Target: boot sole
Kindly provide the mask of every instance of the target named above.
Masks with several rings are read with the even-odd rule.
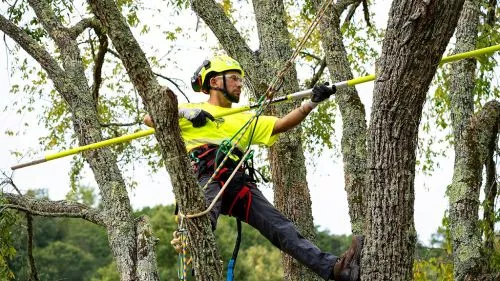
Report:
[[[353,258],[350,265],[351,272],[350,273],[350,280],[348,281],[359,281],[360,265],[360,260],[363,246],[364,242],[364,236],[360,235],[356,235],[355,238],[357,242],[357,245],[354,257]]]

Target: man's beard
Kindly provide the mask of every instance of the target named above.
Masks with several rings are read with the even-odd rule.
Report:
[[[240,98],[239,95],[235,94],[234,94],[227,92],[227,94],[226,98],[232,102],[233,103],[239,103]]]

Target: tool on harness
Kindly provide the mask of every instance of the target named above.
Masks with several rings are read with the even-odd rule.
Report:
[[[237,237],[235,242],[235,246],[233,251],[231,259],[229,260],[227,273],[226,276],[226,281],[233,281],[234,279],[234,271],[239,250],[241,242],[242,228],[241,224],[241,220],[237,219]]]
[[[182,228],[174,232],[174,236],[178,234],[178,238],[174,238],[174,240],[179,239],[181,245],[179,248],[179,252],[177,248],[176,247],[176,251],[178,251],[178,276],[179,280],[187,280],[187,262],[188,264],[187,257],[187,244],[186,233],[185,235],[186,230]]]

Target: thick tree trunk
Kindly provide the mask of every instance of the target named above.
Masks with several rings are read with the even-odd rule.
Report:
[[[414,187],[417,135],[425,97],[439,61],[454,30],[463,4],[463,0],[414,2],[414,1],[393,1],[389,15],[389,19],[381,57],[379,61],[368,138],[368,188],[371,192],[368,198],[366,218],[367,226],[366,233],[367,237],[362,262],[362,280],[412,280],[413,257],[416,238],[413,215],[414,203]]]
[[[302,146],[302,130],[300,126],[281,135],[279,141],[269,149],[273,182],[275,207],[294,223],[302,235],[309,240],[314,241],[315,236],[311,205],[310,194],[306,178],[306,173],[304,153]],[[287,28],[285,18],[286,16],[282,0],[254,0],[253,2],[259,36],[260,52],[262,63],[260,70],[261,77],[269,77],[260,81],[268,83],[283,67],[292,54],[292,50],[290,46],[290,35]],[[286,254],[282,254],[282,262],[284,269],[284,280],[318,280],[318,276],[314,274],[291,257]],[[281,95],[288,94],[299,90],[295,68],[291,67],[285,75]],[[271,113],[276,116],[283,116],[298,106],[298,101],[272,108]]]
[[[347,194],[352,233],[355,234],[362,234],[364,229],[364,204],[366,200],[363,200],[366,184],[366,134],[367,130],[365,109],[354,86],[347,88],[338,90],[335,96],[337,102],[342,116],[342,130],[341,149],[343,158],[345,187]],[[326,13],[320,24],[321,37],[322,45],[326,55],[327,65],[333,82],[345,81],[353,78],[347,57],[347,53],[343,44],[339,16],[342,12],[336,4],[333,8],[329,8]],[[318,6],[322,1],[315,1]]]
[[[264,94],[275,75],[281,70],[291,55],[290,39],[285,20],[285,12],[282,0],[264,1],[253,1],[257,24],[260,46],[258,54],[253,53],[227,18],[218,4],[212,0],[196,0],[191,2],[193,10],[201,17],[214,33],[225,50],[242,64],[257,96]],[[303,236],[311,240],[315,238],[310,196],[306,178],[305,161],[302,148],[301,129],[297,128],[280,136],[280,141],[273,146],[269,152],[272,170],[275,206],[288,218],[293,221]],[[316,280],[318,276],[284,253],[282,257],[285,280]],[[293,67],[285,74],[283,87],[276,95],[288,94],[299,90],[295,69]],[[296,102],[272,108],[271,114],[281,116],[287,113],[297,106]]]

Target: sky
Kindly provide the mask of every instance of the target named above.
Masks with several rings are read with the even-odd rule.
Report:
[[[343,174],[342,160],[328,151],[314,161],[323,169],[308,168],[307,177],[311,195],[313,217],[322,230],[327,230],[334,234],[350,234],[350,226]],[[45,132],[34,115],[27,113],[17,114],[9,109],[9,105],[21,97],[9,94],[9,87],[15,82],[9,75],[9,64],[13,60],[7,58],[4,44],[0,43],[0,109],[8,108],[0,113],[0,171],[11,173],[10,167],[20,161],[9,152],[16,150],[27,151],[32,148],[40,158],[46,153],[54,153],[38,151],[38,138]],[[430,238],[440,225],[448,203],[445,193],[446,186],[451,182],[453,163],[453,154],[451,150],[446,157],[436,160],[441,163],[432,176],[417,175],[415,181],[415,225],[420,241],[429,245]],[[69,180],[70,159],[69,157],[18,170],[13,173],[13,178],[18,187],[23,190],[46,187],[52,200],[61,200],[70,191]],[[138,186],[130,192],[131,205],[136,209],[159,204],[171,204],[174,200],[167,173],[164,169],[152,176],[145,165],[133,170],[131,176],[138,182]],[[179,43],[182,48],[176,51],[176,57],[184,69],[178,70],[177,78],[182,78],[188,86],[190,76],[202,61],[210,56],[211,49],[199,47],[201,43],[192,41],[195,39],[182,39]],[[371,82],[356,86],[369,116],[373,83]],[[31,124],[30,129],[26,134],[12,137],[4,135],[4,130],[21,130],[25,122]],[[141,36],[138,41],[146,48],[157,45],[153,36]],[[92,174],[86,166],[82,183],[96,187]],[[187,25],[193,27],[197,24],[192,12],[187,12]],[[191,99],[198,100],[202,97],[185,87],[185,91]],[[268,199],[273,202],[271,187],[262,189]],[[217,42],[211,35],[202,44],[212,45]],[[34,158],[26,157],[19,162],[33,161]],[[256,41],[249,43],[255,49]],[[340,128],[341,122],[339,118],[336,123]],[[150,136],[151,140],[156,141]]]

